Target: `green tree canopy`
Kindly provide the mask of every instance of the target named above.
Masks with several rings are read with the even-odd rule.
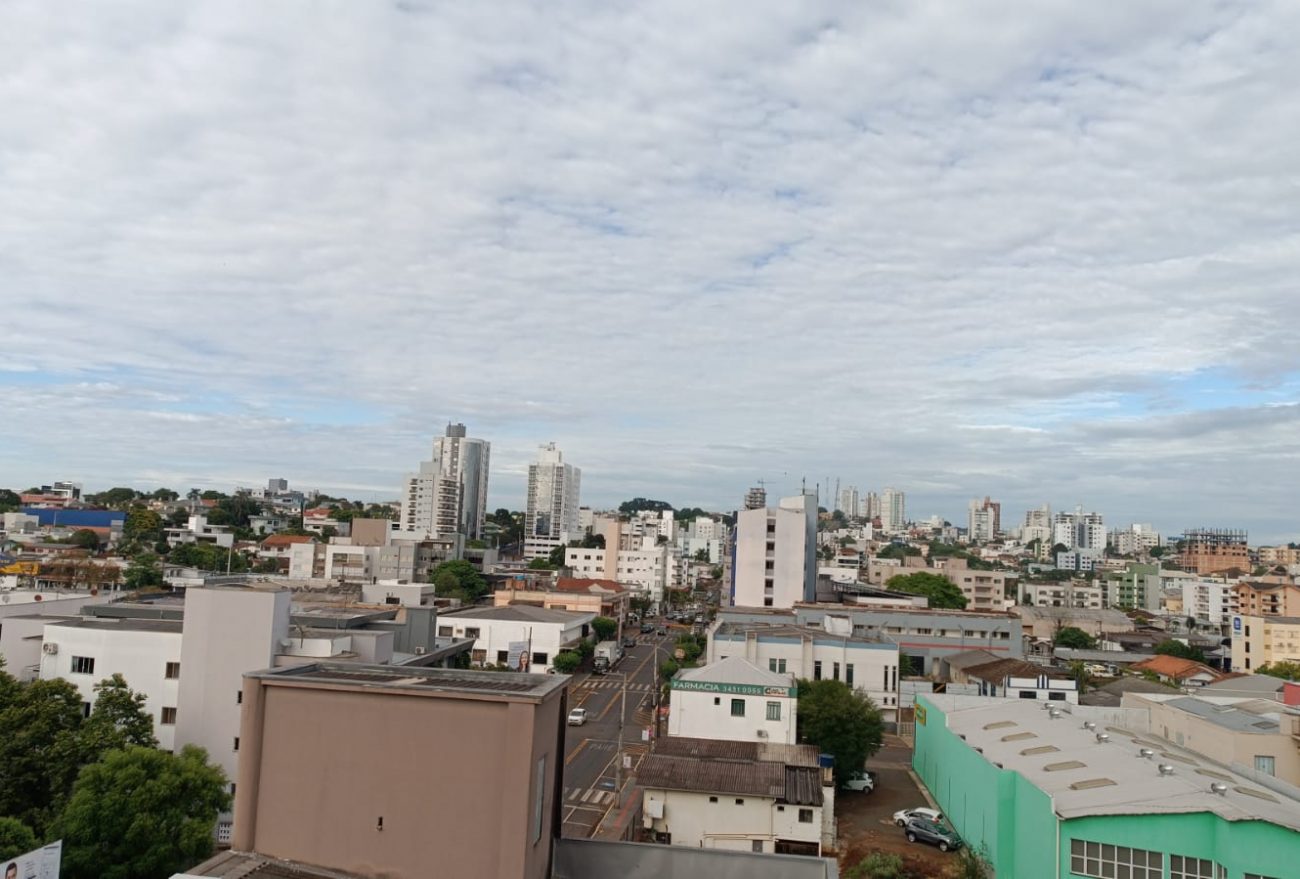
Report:
[[[436,594],[462,598],[463,601],[472,602],[488,593],[489,585],[477,568],[466,560],[453,560],[442,563],[432,571],[431,581],[435,586]]]
[[[124,582],[127,589],[134,590],[159,587],[163,585],[163,574],[161,566],[156,555],[147,552],[139,554],[132,559],[124,574]]]
[[[611,618],[602,616],[598,616],[592,620],[592,627],[598,641],[604,641],[611,640],[615,636],[618,626],[617,621]]]
[[[82,720],[82,701],[80,693],[74,685],[62,679],[34,680],[20,687],[0,709],[0,814],[17,818],[39,835],[43,835],[82,764],[82,746],[79,736]]]
[[[880,711],[871,700],[842,682],[834,680],[800,680],[799,685],[797,715],[799,741],[815,744],[822,752],[831,754],[835,758],[834,772],[837,783],[843,782],[851,772],[863,769],[868,758],[880,749],[883,739],[883,719]]]
[[[557,546],[551,550],[546,560],[551,567],[557,569],[565,565],[566,546]]]
[[[1264,664],[1256,670],[1258,674],[1267,675],[1291,681],[1300,681],[1300,662],[1288,661],[1280,661],[1274,663]]]
[[[179,493],[168,488],[158,488],[148,496],[155,500],[160,500],[166,502],[173,502],[179,499]]]
[[[534,558],[528,563],[527,568],[531,570],[556,570],[557,566],[552,563],[548,558]]]
[[[1194,648],[1183,642],[1173,639],[1167,639],[1155,647],[1155,654],[1168,655],[1200,662],[1205,662],[1205,654],[1198,648]]]
[[[123,539],[129,541],[154,541],[163,535],[163,520],[159,513],[137,503],[128,509],[123,528]]]
[[[896,559],[900,560],[909,556],[920,556],[922,551],[918,548],[907,544],[894,543],[890,543],[878,551],[876,557],[882,559]]]
[[[100,547],[100,539],[97,533],[90,529],[79,529],[71,535],[70,540],[71,544],[88,550],[93,553],[98,551]]]
[[[1054,646],[1072,649],[1081,649],[1090,650],[1096,647],[1096,639],[1077,627],[1066,626],[1058,631],[1054,639]]]
[[[17,819],[8,817],[0,817],[0,862],[34,850],[39,847],[40,843],[31,829]]]
[[[230,805],[223,770],[208,763],[204,749],[186,745],[178,755],[152,748],[132,747],[107,753],[102,761],[86,767],[78,778],[70,800],[55,829],[63,840],[63,876],[68,879],[161,879],[184,870],[212,853],[213,833],[219,813]]]
[[[643,511],[653,511],[660,512],[674,509],[672,505],[664,501],[648,499],[643,497],[637,497],[619,504],[618,511],[626,515],[634,515]]]
[[[87,502],[112,509],[124,509],[139,497],[139,492],[129,487],[114,487],[106,491],[86,496]]]
[[[21,507],[21,498],[19,494],[9,489],[0,489],[0,513],[16,511]]]
[[[156,747],[158,743],[154,735],[152,714],[146,709],[146,698],[144,694],[132,691],[120,673],[116,673],[95,685],[96,697],[90,716],[83,725],[82,737],[95,736],[101,751],[129,746]]]
[[[930,608],[951,609],[965,609],[968,600],[954,583],[941,575],[925,571],[919,571],[911,574],[892,576],[885,585],[890,590],[922,595],[928,598]]]
[[[566,650],[558,653],[552,658],[552,666],[557,673],[566,674],[572,674],[577,670],[581,662],[581,657],[575,652]]]

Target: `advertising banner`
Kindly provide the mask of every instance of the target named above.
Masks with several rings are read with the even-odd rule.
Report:
[[[508,642],[508,648],[507,667],[511,670],[525,672],[529,671],[529,662],[530,658],[528,653],[529,643],[526,641]]]
[[[41,848],[0,862],[0,878],[5,879],[58,879],[61,862],[61,841],[56,841]]]

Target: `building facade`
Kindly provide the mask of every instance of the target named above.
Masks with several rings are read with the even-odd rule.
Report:
[[[767,670],[739,656],[733,656],[696,668],[680,670],[669,683],[671,691],[668,735],[731,741],[761,741],[791,745],[796,744],[797,687],[794,674]]]
[[[562,453],[553,442],[540,447],[536,461],[529,466],[526,506],[524,559],[546,558],[554,549],[580,537],[578,517],[581,469],[564,462]]]
[[[1199,575],[1228,574],[1240,575],[1252,569],[1246,531],[1233,529],[1190,529],[1183,534],[1182,547],[1178,557],[1179,566],[1185,570]]]
[[[992,501],[987,495],[982,501],[977,499],[969,502],[968,507],[968,539],[972,542],[988,542],[993,540],[1001,533],[1000,514],[1000,503]]]
[[[590,634],[592,621],[598,614],[594,612],[570,612],[526,605],[512,605],[497,607],[477,607],[443,614],[438,617],[438,636],[472,640],[471,663],[476,666],[505,666],[515,659],[515,669],[538,673],[549,671],[556,654],[573,646]]]
[[[434,538],[458,533],[469,539],[482,539],[486,514],[491,444],[486,440],[468,437],[464,424],[448,424],[445,435],[434,440],[431,460],[421,463],[419,471],[408,475],[404,481],[399,518],[400,531],[415,538]]]
[[[880,494],[879,504],[880,508],[879,515],[882,530],[887,533],[895,533],[903,530],[906,526],[907,522],[904,492],[887,486]]]
[[[798,601],[810,601],[815,598],[816,570],[817,505],[815,496],[806,494],[782,499],[777,507],[742,511],[737,515],[735,552],[729,601],[733,606],[750,607],[790,608]]]
[[[1263,666],[1279,662],[1300,662],[1300,616],[1282,616],[1278,615],[1256,616],[1244,614],[1233,614],[1231,618],[1231,632],[1232,670],[1237,671],[1256,672]]]

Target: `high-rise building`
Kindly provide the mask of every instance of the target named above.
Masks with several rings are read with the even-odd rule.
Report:
[[[526,510],[524,559],[545,558],[552,550],[580,537],[580,527],[578,518],[581,469],[563,462],[562,453],[553,442],[540,446],[537,459],[529,468]]]
[[[879,495],[874,492],[868,492],[862,499],[862,514],[865,519],[873,520],[881,515],[881,504]]]
[[[905,493],[888,486],[882,492],[880,497],[882,528],[885,532],[895,532],[903,530],[906,525]]]
[[[735,559],[731,594],[733,606],[791,608],[797,602],[815,600],[816,572],[816,537],[818,509],[816,495],[808,493],[780,500],[778,507],[740,511],[737,516]]]
[[[1103,554],[1106,546],[1107,533],[1100,513],[1084,513],[1081,505],[1072,512],[1060,512],[1054,517],[1052,537],[1053,545],[1062,544],[1069,550],[1087,551],[1099,557]]]
[[[1188,529],[1184,534],[1178,563],[1184,570],[1201,575],[1233,572],[1249,572],[1251,568],[1246,531],[1231,529]]]
[[[744,504],[745,510],[763,509],[766,505],[766,492],[765,488],[761,486],[749,488],[746,494]]]
[[[841,490],[839,496],[839,504],[838,509],[851,518],[857,518],[860,514],[859,504],[860,505],[858,489],[852,485]]]
[[[986,495],[983,500],[973,500],[969,503],[968,514],[968,539],[973,542],[993,541],[1001,531],[1000,518],[1000,503],[991,501]]]
[[[401,500],[400,530],[407,536],[419,539],[443,537],[458,533],[469,539],[482,538],[486,511],[489,470],[490,443],[486,440],[467,437],[464,424],[448,424],[445,435],[434,440],[431,460],[421,463],[419,472],[407,475]]]

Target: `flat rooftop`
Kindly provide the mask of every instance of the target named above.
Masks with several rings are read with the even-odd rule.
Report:
[[[439,619],[494,620],[503,621],[569,624],[596,616],[595,611],[568,611],[543,608],[525,604],[494,607],[473,607],[439,614]]]
[[[149,618],[145,619],[124,617],[80,617],[78,618],[53,618],[50,624],[61,627],[112,631],[143,631],[148,632],[181,633],[183,624],[180,620]]]
[[[1159,737],[1103,723],[1105,710],[1058,703],[1027,702],[996,698],[974,700],[958,696],[924,694],[924,698],[946,713],[948,729],[982,752],[984,759],[1005,769],[1015,771],[1052,798],[1056,814],[1065,819],[1097,815],[1172,814],[1211,812],[1228,821],[1262,820],[1300,831],[1300,801],[1242,776],[1198,754],[1177,747]],[[1160,775],[1158,764],[1173,766],[1172,774]],[[1049,704],[1062,710],[1056,719],[1044,707]],[[1223,794],[1210,791],[1215,782],[1227,786]],[[1140,747],[1155,751],[1148,760],[1139,755]],[[1085,719],[1096,722],[1096,731],[1083,727]],[[1109,742],[1098,743],[1097,734],[1109,735]]]
[[[753,632],[759,638],[777,638],[802,639],[807,637],[817,641],[826,641],[838,644],[854,644],[871,648],[893,648],[897,646],[878,637],[870,637],[862,635],[840,635],[818,627],[776,622],[738,622],[723,622],[715,629],[715,637],[731,640],[745,638],[749,632]]]
[[[273,685],[341,685],[359,690],[399,692],[410,695],[435,696],[468,696],[476,698],[492,698],[510,701],[540,701],[556,691],[564,689],[570,678],[565,675],[536,674],[365,664],[349,662],[317,662],[245,674],[246,678],[258,679]]]

